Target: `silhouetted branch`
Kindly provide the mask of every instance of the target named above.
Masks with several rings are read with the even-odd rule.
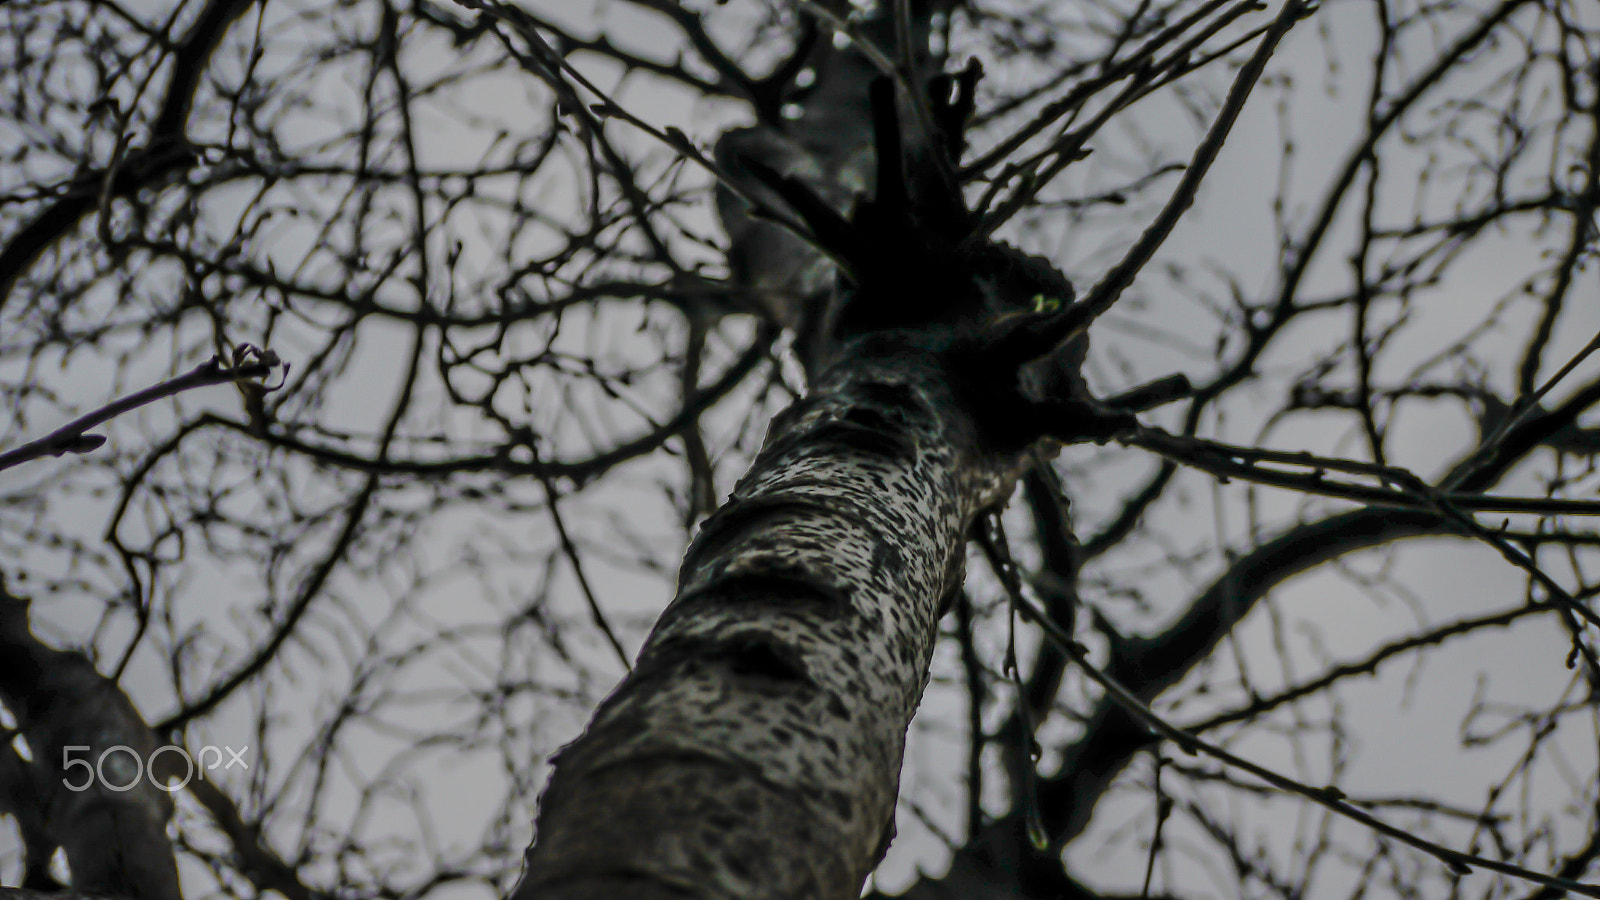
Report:
[[[189,390],[226,383],[237,383],[268,376],[282,364],[272,351],[241,345],[231,366],[217,356],[183,374],[107,404],[64,425],[47,435],[0,454],[0,471],[45,456],[59,456],[69,453],[79,454],[91,452],[105,443],[105,438],[88,431],[120,415],[154,402]]]

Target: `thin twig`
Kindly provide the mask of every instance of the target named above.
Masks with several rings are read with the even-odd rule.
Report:
[[[702,168],[724,187],[751,206],[755,216],[785,229],[838,264],[842,265],[805,225],[795,217],[766,203],[750,192],[744,184],[696,147],[684,132],[674,126],[658,129],[631,112],[594,84],[544,41],[520,9],[491,0],[457,0],[459,5],[479,12],[503,23],[526,41],[539,58],[528,57],[528,62],[544,70],[542,74],[569,103],[572,114],[581,118],[592,129],[598,131],[601,118],[615,118],[643,132]],[[555,76],[562,73],[600,100],[593,108],[583,103],[578,93]]]
[[[1026,831],[1031,844],[1037,851],[1049,850],[1051,840],[1043,821],[1038,797],[1037,746],[1036,725],[1030,712],[1027,695],[1019,676],[1015,650],[1015,623],[1013,610],[1005,661],[1006,674],[1013,684],[1016,697],[1016,710],[1021,722],[1021,746],[1013,748],[1019,757],[1017,767],[1021,784],[1012,786],[1013,792],[1022,808]],[[992,510],[980,517],[975,534],[995,575],[1006,585],[1008,593],[1021,594],[1020,575],[1010,553],[999,514]]]
[[[1381,464],[1317,456],[1304,452],[1291,452],[1242,447],[1168,434],[1157,429],[1142,427],[1135,433],[1123,436],[1124,442],[1150,449],[1223,478],[1237,476],[1258,482],[1375,505],[1387,505],[1435,513],[1461,533],[1493,546],[1509,562],[1528,573],[1558,606],[1573,638],[1573,652],[1568,659],[1569,667],[1581,655],[1595,675],[1600,678],[1600,657],[1581,640],[1579,618],[1600,627],[1600,615],[1583,605],[1532,559],[1495,530],[1485,527],[1471,517],[1470,512],[1503,511],[1532,512],[1537,505],[1578,514],[1600,514],[1600,504],[1594,501],[1536,500],[1529,498],[1496,498],[1438,488],[1406,469]],[[1384,487],[1326,480],[1325,471],[1337,471],[1374,478]],[[1260,467],[1262,462],[1312,469],[1305,475]]]
[[[1538,515],[1600,515],[1600,500],[1500,496],[1431,488],[1405,469],[1296,451],[1278,451],[1240,446],[1174,434],[1145,425],[1135,432],[1119,436],[1119,440],[1224,479],[1238,479],[1362,504],[1432,512],[1439,501],[1467,512]],[[1327,478],[1328,471],[1369,477],[1386,484],[1424,484],[1423,493]],[[1307,469],[1304,473],[1264,467],[1262,463]]]
[[[1455,871],[1462,873],[1479,868],[1587,896],[1600,898],[1600,888],[1570,879],[1545,874],[1514,865],[1451,849],[1392,825],[1352,805],[1336,786],[1313,787],[1237,756],[1167,722],[1150,708],[1136,693],[1092,664],[1082,645],[1077,643],[1019,591],[1009,591],[1013,603],[1022,614],[1039,626],[1046,637],[1056,644],[1117,703],[1163,738],[1171,740],[1188,753],[1203,753],[1250,774],[1278,789],[1304,797],[1338,814],[1367,826],[1380,834],[1408,845],[1438,859]]]
[[[1541,411],[1540,401],[1562,380],[1588,357],[1600,349],[1600,332],[1594,338],[1574,355],[1565,365],[1534,392],[1519,403],[1519,409],[1514,409],[1512,414],[1506,416],[1497,428],[1482,440],[1482,446],[1487,449],[1495,446],[1501,438],[1535,413]]]
[[[1289,0],[1263,36],[1255,52],[1240,70],[1219,113],[1199,146],[1173,194],[1164,208],[1122,260],[1107,273],[1082,302],[1090,322],[1111,307],[1167,238],[1181,217],[1193,203],[1201,183],[1218,154],[1278,43],[1294,25],[1313,10],[1304,0]]]
[[[568,532],[558,507],[559,494],[551,477],[541,470],[537,475],[546,495],[548,510],[563,552],[572,568],[576,579],[588,605],[592,621],[603,636],[627,672],[633,672],[633,667],[629,657],[615,633],[585,573],[578,548]],[[531,434],[525,444],[533,454],[535,466],[540,463],[536,441],[532,439]]]
[[[104,445],[106,437],[88,431],[118,416],[154,402],[193,389],[269,376],[282,363],[273,352],[243,345],[236,353],[236,364],[230,367],[219,357],[214,357],[186,373],[111,402],[64,425],[47,435],[0,454],[0,471],[41,457],[88,453]],[[256,357],[251,361],[243,361],[248,354]]]

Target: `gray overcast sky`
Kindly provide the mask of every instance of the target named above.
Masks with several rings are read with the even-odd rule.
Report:
[[[1224,267],[1247,293],[1271,288],[1279,254],[1272,199],[1287,185],[1286,218],[1306,216],[1361,125],[1375,35],[1369,3],[1333,0],[1288,38],[1218,161],[1199,202],[1163,250],[1160,262],[1188,264],[1191,277],[1207,279],[1208,263]],[[1463,643],[1416,666],[1396,664],[1340,695],[1349,729],[1344,789],[1368,795],[1442,794],[1471,807],[1510,765],[1505,748],[1460,751],[1461,718],[1478,697],[1538,705],[1571,688],[1564,633],[1539,621]],[[1242,667],[1259,691],[1290,682],[1324,657],[1353,656],[1412,626],[1515,605],[1523,580],[1486,547],[1433,542],[1324,568],[1281,591],[1217,656],[1208,697],[1177,689],[1174,721],[1193,721],[1243,695],[1215,692]],[[489,524],[467,512],[435,520],[393,580],[346,578],[327,617],[378,629],[383,641],[399,647],[431,622],[493,629],[522,596],[554,538],[541,515],[523,516],[527,548],[488,548],[501,559],[487,582],[450,574],[456,555],[481,546]],[[947,864],[944,846],[903,803],[913,800],[939,829],[960,833],[965,701],[953,653],[941,653],[907,753],[899,834],[878,879],[889,890]],[[1235,485],[1217,489],[1198,477],[1188,482],[1189,505],[1167,512],[1159,531],[1178,542],[1105,558],[1098,564],[1121,575],[1149,566],[1137,582],[1152,602],[1146,612],[1093,596],[1133,629],[1154,629],[1198,586],[1175,568],[1152,565],[1223,538],[1229,548],[1247,547],[1254,515],[1272,523],[1307,504],[1300,496]],[[1206,371],[1221,325],[1212,310],[1166,291],[1154,276],[1140,284],[1096,333],[1094,380],[1108,391],[1176,370]],[[1511,230],[1483,244],[1413,308],[1415,318],[1383,365],[1416,366],[1471,330],[1535,263],[1549,241]],[[498,125],[519,120],[540,91],[521,75],[498,73],[466,81],[423,107],[421,159],[439,166],[479,160],[490,154]],[[619,521],[655,539],[660,554],[684,533],[655,483],[676,476],[678,461],[656,455],[568,502],[574,526],[588,545],[606,546]],[[1184,160],[1203,127],[1167,94],[1141,104],[1065,181],[1085,195],[1121,183],[1148,159]],[[222,711],[202,728],[209,743],[244,745],[259,707],[308,711],[277,735],[286,756],[302,744],[319,711],[344,688],[337,660],[360,653],[330,638],[298,647],[312,674]],[[1349,419],[1312,416],[1268,422],[1275,396],[1252,396],[1248,387],[1201,428],[1209,437],[1281,448],[1359,454],[1362,435]],[[1140,787],[1102,804],[1092,832],[1072,847],[1072,860],[1090,880],[1137,889],[1150,825],[1150,795]],[[483,759],[441,755],[422,766],[423,807],[439,834],[477,837],[507,780]],[[701,100],[655,79],[633,77],[619,85],[615,65],[578,53],[572,62],[632,111],[658,126],[677,125],[706,145],[743,114],[729,103]],[[550,658],[508,661],[575,693],[577,700],[539,711],[534,745],[548,752],[568,739],[621,670],[598,639],[578,640],[577,676]],[[331,418],[354,432],[375,431],[388,407],[404,334],[373,325],[342,388],[330,397]],[[1053,256],[1084,286],[1136,237],[1136,217],[1121,211],[1114,227],[1062,231],[1047,220],[1017,231],[1016,240]],[[670,576],[597,555],[589,572],[633,650],[672,591]],[[1388,443],[1391,463],[1434,475],[1474,433],[1465,413],[1418,409],[1403,418]],[[209,599],[231,594],[238,574],[218,561],[195,569],[174,614],[242,647],[262,630],[249,599],[222,611]],[[666,60],[676,33],[663,20],[622,3],[535,2],[530,7],[594,23],[621,44]],[[1399,146],[1387,148],[1384,208],[1402,221],[1413,208],[1450,210],[1448,182],[1429,186],[1422,173],[1449,167]],[[637,329],[639,313],[622,309],[563,334],[564,345],[620,361],[659,353],[660,333]],[[502,664],[488,638],[463,645],[480,649],[403,674],[416,690],[492,683]],[[1265,854],[1285,854],[1308,835],[1315,815],[1297,801],[1279,799],[1242,818]],[[1156,885],[1191,888],[1193,896],[1226,896],[1230,885],[1210,851],[1184,853],[1198,838],[1175,821],[1175,860]],[[40,630],[65,644],[92,641],[113,659],[129,625],[96,634],[97,604],[64,600],[47,606]],[[1316,784],[1328,779],[1331,764],[1267,729],[1254,729],[1233,749]],[[1107,514],[1153,465],[1141,458],[1090,484],[1067,483],[1085,523]],[[125,682],[147,716],[159,717],[175,702],[164,662],[153,648],[136,655]],[[1263,370],[1284,379],[1349,335],[1307,326],[1266,360]],[[374,730],[353,740],[349,778],[368,777],[410,748],[409,736]],[[1588,318],[1557,334],[1546,359],[1565,359],[1600,329],[1600,288],[1590,270],[1576,291]],[[316,228],[303,222],[267,232],[277,244],[257,250],[291,269],[314,243]],[[1349,289],[1341,253],[1328,252],[1301,290],[1310,298]],[[90,402],[107,384],[93,360],[79,360],[57,389]],[[566,179],[551,178],[538,199],[554,210],[578,201],[584,159],[574,157]],[[1596,745],[1564,732],[1566,759],[1592,789]],[[724,492],[744,464],[730,436],[739,423],[711,421],[726,434],[719,472]],[[1553,778],[1530,787],[1526,806],[1536,810],[1569,801],[1567,785]],[[358,100],[351,72],[329,67],[327,110]],[[552,609],[576,619],[583,601],[570,575],[556,575]],[[404,61],[420,70],[459,64],[448,44],[435,41]],[[632,401],[657,413],[674,402],[666,382],[642,386]],[[182,399],[183,408],[236,411],[237,397],[223,391]],[[55,515],[81,514],[85,536],[99,535],[106,512],[86,500]],[[384,591],[412,592],[416,606],[399,621],[385,622]],[[359,822],[365,839],[415,824],[394,813]],[[291,34],[296,6],[269,5],[268,32]],[[467,240],[462,259],[487,266],[500,246]],[[441,433],[487,439],[483,422],[439,422]],[[0,836],[0,878],[15,884],[17,859]],[[1363,582],[1380,570],[1406,591],[1369,591]],[[535,418],[563,400],[559,394],[530,392]],[[145,371],[154,373],[173,356],[168,346],[147,351]],[[1291,172],[1279,167],[1285,127],[1297,149]],[[1065,458],[1072,463],[1126,450],[1073,448]],[[415,715],[449,717],[449,704],[422,701]],[[714,218],[706,208],[687,213],[695,227],[714,232]],[[1219,551],[1193,569],[1207,578],[1227,562]],[[224,223],[249,202],[241,195],[234,210],[220,201],[214,217]],[[309,114],[301,137],[309,146],[323,139]],[[640,420],[620,412],[610,433],[625,433]],[[172,414],[149,409],[144,428],[152,431]],[[631,148],[645,146],[616,123],[612,133]],[[1220,71],[1189,89],[1220,91]],[[18,470],[0,476],[14,488],[34,475]],[[1347,214],[1335,227],[1348,244],[1355,226]],[[295,333],[287,326],[281,352],[293,360]],[[738,32],[739,3],[729,6],[727,33]],[[735,325],[723,339],[730,354],[743,337]],[[327,198],[306,197],[308,220]],[[556,434],[581,448],[588,434]],[[1057,736],[1073,733],[1064,720],[1048,727]],[[538,504],[538,485],[528,485],[523,499]],[[1298,88],[1284,103],[1279,90],[1291,80]],[[1340,61],[1336,76],[1327,74],[1330,50]],[[272,777],[291,778],[287,762]]]

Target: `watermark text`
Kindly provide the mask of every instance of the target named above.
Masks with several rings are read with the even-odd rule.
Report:
[[[148,772],[153,773],[158,758],[165,753],[176,753],[183,761],[187,769],[180,782],[157,778],[152,774],[149,779],[154,787],[169,793],[184,788],[200,768],[208,770],[232,768],[236,765],[246,770],[250,769],[244,755],[250,750],[248,745],[238,749],[206,745],[192,756],[185,748],[175,745],[164,745],[156,749],[146,758],[127,745],[115,745],[104,749],[92,763],[86,756],[94,749],[87,745],[68,745],[63,747],[63,772],[70,773],[63,778],[63,785],[70,790],[80,792],[98,783],[102,788],[116,792],[128,791],[138,785]],[[84,770],[80,781],[74,782],[72,770],[80,766]],[[84,753],[86,757],[74,757],[75,753]]]

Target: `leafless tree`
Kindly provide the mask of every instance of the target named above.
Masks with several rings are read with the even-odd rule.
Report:
[[[11,412],[0,445],[0,875],[34,895],[178,897],[854,897],[862,887],[917,898],[1593,896],[1600,827],[1594,546],[1600,171],[1600,10],[1589,0],[1287,0],[878,0],[327,2],[320,0],[8,0],[0,15],[0,389]]]

